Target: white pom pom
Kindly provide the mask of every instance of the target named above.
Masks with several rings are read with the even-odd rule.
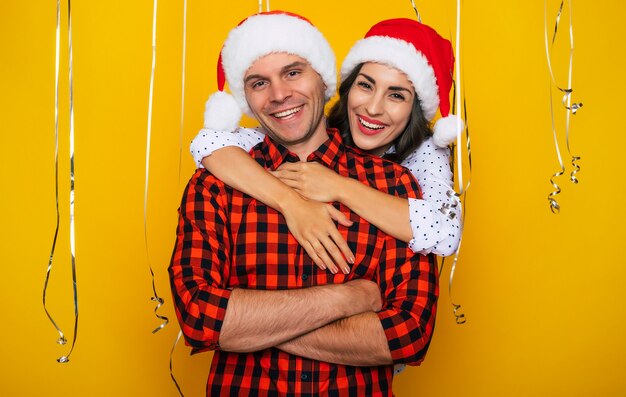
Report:
[[[238,127],[242,114],[242,112],[235,100],[231,95],[222,91],[218,91],[210,96],[206,103],[204,117],[204,128],[220,131],[232,131]]]
[[[464,124],[462,119],[455,115],[451,115],[440,118],[435,124],[433,130],[433,141],[436,146],[444,148],[448,146],[457,139],[457,130],[459,134],[464,128]]]

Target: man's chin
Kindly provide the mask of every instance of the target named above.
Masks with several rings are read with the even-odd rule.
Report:
[[[284,128],[272,128],[275,126],[263,125],[266,132],[275,142],[279,143],[284,146],[292,145],[301,143],[307,140],[310,134],[303,132],[298,131],[288,130]]]

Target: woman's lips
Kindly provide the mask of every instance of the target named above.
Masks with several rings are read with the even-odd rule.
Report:
[[[371,119],[361,115],[357,115],[358,125],[361,132],[366,135],[375,135],[383,131],[387,125],[377,120]]]

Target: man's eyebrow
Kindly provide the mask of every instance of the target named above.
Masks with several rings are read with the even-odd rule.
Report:
[[[300,61],[295,61],[281,68],[281,73],[285,73],[289,70],[296,68],[303,68],[309,65],[307,64],[309,63]],[[248,83],[250,80],[259,79],[264,79],[265,77],[259,74],[252,74],[250,75],[245,77],[244,82],[244,84]]]
[[[281,70],[283,73],[291,69],[296,68],[303,68],[309,65],[307,64],[309,63],[300,61],[296,61],[284,66]]]
[[[258,74],[254,74],[246,76],[244,80],[244,84],[247,84],[249,81],[257,79],[263,79],[263,76],[262,76]]]
[[[403,91],[407,92],[412,95],[413,91],[405,87],[397,86],[391,86],[387,88],[392,91]],[[371,83],[375,85],[376,83],[375,79],[370,76],[362,72],[358,74],[363,77],[369,81]]]

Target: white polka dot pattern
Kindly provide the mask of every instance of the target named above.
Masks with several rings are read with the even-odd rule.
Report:
[[[431,137],[404,160],[402,165],[409,169],[416,178],[422,190],[423,200],[409,199],[409,209],[410,221],[413,232],[413,239],[409,242],[409,246],[414,252],[423,254],[432,253],[443,256],[451,255],[456,251],[460,238],[460,205],[456,196],[446,194],[453,190],[452,181],[452,174],[449,163],[450,152],[448,148],[440,148],[434,145]],[[440,211],[445,202],[453,208],[450,214],[454,213],[453,217],[447,215]]]
[[[201,162],[203,158],[208,156],[217,150],[227,146],[237,146],[248,152],[257,144],[263,141],[265,135],[260,128],[253,129],[240,127],[233,131],[217,131],[209,129],[201,129],[191,143],[190,147],[190,151],[198,168],[204,168]]]

